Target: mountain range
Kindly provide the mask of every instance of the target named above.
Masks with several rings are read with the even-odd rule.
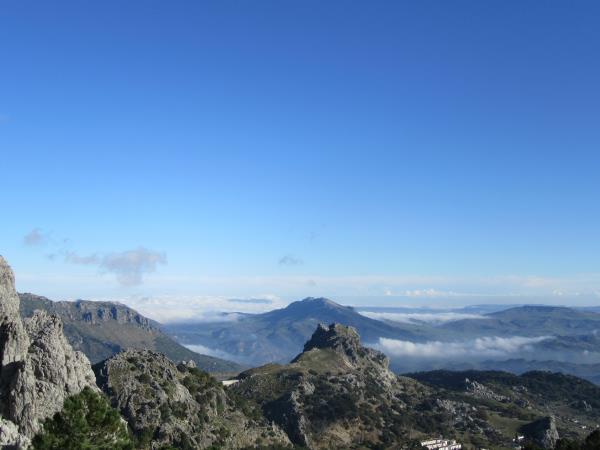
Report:
[[[300,450],[350,449],[413,450],[422,449],[422,442],[437,438],[455,440],[466,449],[484,448],[505,449],[515,448],[515,438],[531,448],[556,449],[596,448],[600,433],[594,430],[600,421],[600,387],[583,379],[564,374],[535,371],[517,375],[496,371],[428,371],[399,376],[389,369],[389,358],[378,350],[363,346],[357,329],[337,323],[317,325],[296,356],[283,364],[271,363],[243,371],[223,384],[196,366],[193,360],[174,362],[160,352],[144,348],[126,348],[93,365],[83,353],[74,349],[66,337],[67,324],[81,349],[106,351],[114,348],[95,345],[105,337],[112,339],[119,330],[139,329],[158,334],[155,323],[129,309],[120,310],[114,305],[78,303],[49,303],[47,299],[23,294],[23,306],[14,288],[14,274],[0,256],[0,447],[14,450],[72,448],[159,449]],[[348,319],[355,319],[352,310],[323,299],[310,299],[284,309],[308,316],[315,305],[325,314],[345,313]],[[283,321],[287,314],[279,310],[273,320]],[[356,324],[368,327],[376,325],[369,319]]]
[[[63,322],[65,335],[74,349],[82,351],[93,364],[106,359],[125,349],[148,349],[163,353],[173,361],[193,360],[201,368],[209,372],[220,373],[239,372],[243,366],[233,362],[193,352],[177,342],[161,330],[160,324],[119,303],[78,300],[73,302],[67,301],[52,301],[44,297],[28,293],[20,293],[20,313],[23,318],[31,317],[36,309],[58,315]]]
[[[399,373],[411,371],[447,368],[487,368],[502,369],[505,361],[514,361],[506,368],[515,368],[518,373],[533,369],[549,367],[562,372],[578,375],[596,382],[600,378],[593,372],[600,362],[600,337],[596,335],[600,327],[600,314],[592,310],[536,305],[506,306],[505,310],[495,307],[490,310],[467,308],[451,316],[452,320],[430,320],[435,313],[406,315],[380,309],[373,315],[374,309],[363,311],[323,298],[308,298],[292,303],[284,308],[261,314],[236,314],[234,318],[212,323],[171,323],[164,326],[164,330],[182,344],[204,349],[220,356],[250,365],[288,361],[300,351],[316,325],[335,322],[356,328],[367,345],[380,349],[390,356],[392,368]]]
[[[339,323],[357,328],[367,343],[382,337],[415,337],[409,329],[405,331],[394,324],[372,319],[359,314],[354,308],[340,305],[328,299],[322,298],[307,298],[301,301],[294,302],[282,309],[278,309],[261,314],[253,314],[235,315],[235,320],[211,323],[169,323],[164,326],[164,330],[184,345],[199,345],[213,349],[238,361],[254,365],[272,362],[287,362],[296,355],[319,323]],[[415,334],[419,327],[415,327]]]

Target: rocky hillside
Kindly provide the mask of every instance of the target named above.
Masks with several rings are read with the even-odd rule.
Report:
[[[213,357],[196,353],[179,344],[161,331],[160,324],[145,317],[127,306],[117,303],[78,300],[74,302],[64,301],[55,302],[43,297],[28,293],[20,294],[20,312],[23,317],[31,317],[35,310],[43,310],[61,317],[64,324],[64,332],[71,345],[76,349],[85,353],[92,363],[100,362],[125,349],[150,349],[164,354],[173,361],[192,360],[201,368],[209,372],[238,372],[244,369],[238,364]]]
[[[4,448],[27,448],[32,437],[41,430],[43,420],[50,417],[62,409],[65,399],[80,392],[87,386],[96,389],[95,378],[88,360],[84,354],[73,349],[64,337],[62,322],[58,316],[50,315],[43,311],[34,313],[30,318],[22,320],[19,311],[19,298],[15,290],[13,272],[0,255],[0,445]]]
[[[571,376],[537,372],[520,376],[499,372],[491,374],[472,372],[433,372],[404,377],[394,375],[388,368],[388,359],[380,352],[361,346],[357,331],[334,323],[328,327],[319,326],[300,354],[288,365],[271,364],[244,372],[239,377],[240,381],[229,389],[260,408],[265,417],[284,429],[294,444],[314,449],[337,448],[412,448],[417,440],[440,435],[458,440],[467,448],[512,448],[515,434],[524,434],[531,443],[550,449],[559,438],[582,439],[600,422],[600,388],[586,381]]]
[[[494,430],[495,437],[490,441],[507,445],[507,438],[516,434],[523,434],[541,448],[552,448],[559,438],[581,439],[600,424],[600,387],[592,383],[570,375],[546,372],[529,372],[519,376],[507,372],[489,371],[473,371],[457,372],[442,370],[412,374],[410,376],[435,390],[441,400],[456,402],[462,402],[476,407],[489,428]]]
[[[381,353],[361,346],[357,332],[353,329],[338,324],[327,327],[319,326],[300,354],[288,366],[268,365],[242,373],[239,382],[232,389],[241,396],[258,405],[266,416],[284,429],[294,444],[311,448],[357,448],[368,443],[374,445],[389,445],[401,443],[409,443],[411,439],[406,412],[415,408],[419,401],[429,395],[428,389],[411,379],[398,377],[389,371],[387,358]]]
[[[161,354],[146,350],[127,350],[95,366],[98,384],[126,419],[136,439],[138,448],[163,448],[196,449],[205,448],[236,449],[258,445],[274,445],[287,446],[291,443],[285,433],[276,425],[265,419],[260,412],[245,408],[224,390],[223,386],[209,375],[195,367],[194,363],[181,363],[177,366]]]

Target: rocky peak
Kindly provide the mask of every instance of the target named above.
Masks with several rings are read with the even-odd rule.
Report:
[[[16,293],[15,286],[15,281],[13,271],[2,256],[0,256],[0,397],[4,397],[19,362],[23,360],[27,354],[28,340],[21,321],[19,313],[19,299]]]
[[[4,258],[0,255],[0,297],[2,300],[0,303],[0,316],[2,319],[18,317],[19,313],[19,300],[15,290],[15,278],[12,270]]]
[[[339,357],[330,359],[330,367],[337,364],[337,369],[342,371],[358,369],[362,371],[367,368],[380,374],[380,379],[386,383],[390,383],[395,379],[395,375],[389,370],[389,359],[382,353],[376,350],[362,346],[360,340],[360,336],[355,328],[332,322],[328,327],[322,324],[318,325],[310,340],[305,344],[303,352],[294,359],[292,363],[305,363],[314,358],[320,351],[332,351]]]
[[[330,448],[359,448],[368,433],[375,443],[379,438],[376,429],[382,427],[381,417],[390,417],[405,409],[406,393],[414,383],[401,380],[389,370],[387,358],[381,352],[361,346],[359,335],[355,328],[333,323],[328,326],[320,324],[304,347],[304,351],[288,365],[282,366],[272,364],[250,370],[240,375],[240,381],[231,388],[240,395],[251,398],[260,404],[266,416],[285,430],[293,443],[299,446],[313,449]],[[376,423],[371,421],[370,417],[377,418]]]
[[[559,434],[557,430],[555,417],[551,416],[547,416],[525,425],[521,429],[527,439],[532,441],[537,445],[545,449],[553,449],[559,439]]]
[[[2,405],[0,421],[0,446],[19,449],[28,447],[30,439],[41,429],[41,422],[62,409],[65,399],[80,392],[87,386],[97,389],[95,385],[95,378],[88,360],[82,353],[73,351],[63,335],[62,321],[56,316],[37,310],[32,317],[23,322],[19,314],[19,298],[14,287],[14,274],[4,259],[0,255],[0,349],[1,353],[0,370],[0,400]]]
[[[334,323],[327,326],[320,323],[309,341],[307,341],[304,347],[304,353],[315,348],[322,349],[329,348],[337,351],[341,351],[352,357],[356,357],[360,347],[360,338],[356,329],[338,324]]]

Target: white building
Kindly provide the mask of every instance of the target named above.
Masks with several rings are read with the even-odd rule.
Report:
[[[436,439],[431,439],[427,440],[421,441],[421,445],[429,450],[459,450],[462,448],[462,444],[456,442],[456,440]]]

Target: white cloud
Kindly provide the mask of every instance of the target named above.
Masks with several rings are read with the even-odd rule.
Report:
[[[210,322],[235,321],[239,319],[241,314],[260,313],[276,308],[283,307],[287,304],[277,297],[270,295],[260,296],[270,303],[260,303],[252,302],[246,303],[238,301],[243,299],[236,299],[232,302],[230,298],[218,296],[204,296],[158,295],[156,296],[131,296],[119,299],[119,301],[136,310],[142,314],[161,323],[180,322]]]
[[[78,255],[74,252],[65,252],[65,261],[70,263],[84,265],[97,265],[103,272],[114,274],[121,285],[126,286],[136,286],[142,283],[144,274],[155,272],[158,265],[167,263],[166,253],[147,249],[143,247],[121,252],[115,252],[100,256],[96,254],[85,256]]]
[[[373,346],[379,349],[391,357],[408,357],[438,359],[445,359],[461,357],[506,357],[513,353],[533,350],[533,345],[552,338],[548,336],[529,337],[512,336],[514,337],[485,337],[459,342],[428,341],[423,343],[385,338],[380,338],[378,343]]]
[[[424,322],[433,323],[443,323],[466,319],[486,319],[489,317],[477,314],[459,313],[450,312],[430,313],[401,313],[385,312],[357,311],[362,315],[377,320],[387,320],[404,323]]]
[[[137,249],[130,250],[122,252],[112,253],[104,256],[100,265],[101,269],[116,275],[117,279],[122,285],[129,286],[137,285],[141,284],[143,274],[148,273],[155,272],[158,264],[167,264],[166,253],[153,251],[139,246]]]
[[[211,356],[223,359],[230,361],[234,361],[240,363],[244,363],[244,359],[220,350],[211,348],[198,344],[193,345],[185,345],[188,349],[199,354]]]

